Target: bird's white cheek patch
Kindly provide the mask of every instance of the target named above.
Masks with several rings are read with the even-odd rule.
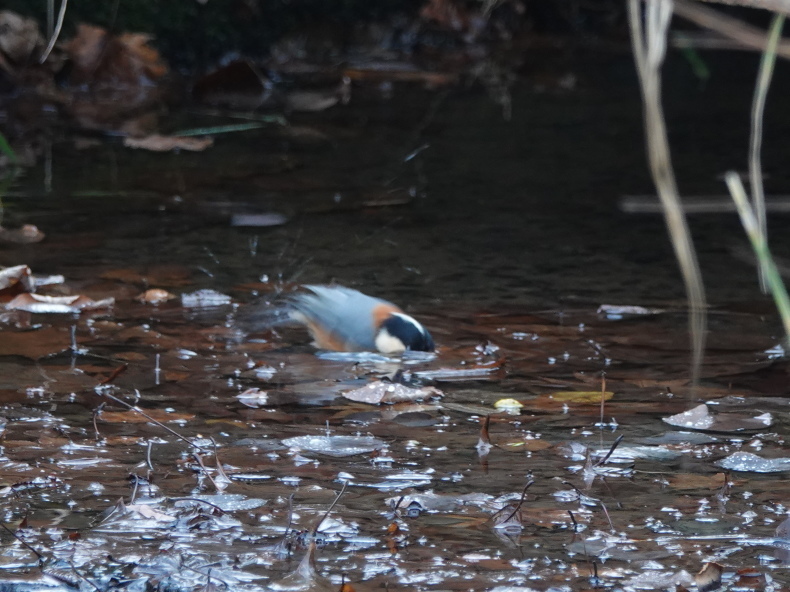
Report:
[[[404,352],[406,348],[402,341],[398,338],[392,335],[385,329],[381,329],[377,335],[375,341],[376,348],[381,352],[387,354]]]

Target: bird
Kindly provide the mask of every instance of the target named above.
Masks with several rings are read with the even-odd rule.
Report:
[[[316,347],[327,350],[353,352],[375,351],[385,354],[398,354],[406,351],[433,352],[436,347],[430,333],[417,320],[403,312],[401,308],[390,302],[364,294],[356,290],[337,285],[305,285],[303,291],[290,295],[287,299],[291,319],[307,328],[313,339]]]

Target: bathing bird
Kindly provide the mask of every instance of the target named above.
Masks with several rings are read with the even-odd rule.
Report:
[[[287,299],[291,319],[305,326],[311,335],[317,348],[338,351],[376,351],[386,354],[395,354],[409,351],[432,352],[435,348],[434,341],[425,327],[393,303],[366,295],[356,290],[340,286],[306,285],[303,291],[290,295]]]

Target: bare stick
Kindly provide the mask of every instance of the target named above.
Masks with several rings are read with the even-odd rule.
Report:
[[[172,429],[147,414],[139,408],[128,403],[108,393],[96,392],[97,396],[106,397],[126,407],[130,410],[137,412],[151,422],[157,425],[188,444],[193,447],[204,452],[210,452],[210,451],[192,442]]]

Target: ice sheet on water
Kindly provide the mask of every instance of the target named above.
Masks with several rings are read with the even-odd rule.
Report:
[[[720,467],[731,470],[744,472],[771,473],[790,471],[790,458],[785,457],[769,459],[764,458],[752,453],[746,452],[736,452],[721,460],[716,463]]]
[[[283,444],[293,449],[336,457],[352,456],[359,454],[364,454],[386,447],[386,442],[377,438],[369,436],[299,436],[282,440]]]
[[[208,289],[203,289],[191,293],[181,294],[182,306],[189,308],[202,308],[222,306],[231,304],[231,297],[216,291]]]

